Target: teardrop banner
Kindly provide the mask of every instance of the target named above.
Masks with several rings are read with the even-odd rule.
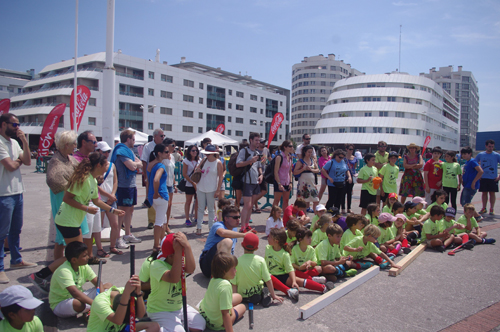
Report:
[[[269,149],[271,142],[276,134],[280,126],[284,119],[284,115],[281,113],[279,112],[274,115],[271,126],[269,134],[268,143],[268,149]]]
[[[5,114],[3,113],[8,113],[10,108],[10,99],[4,99],[0,100],[0,115]]]
[[[225,132],[225,128],[224,124],[219,124],[216,129],[216,132],[222,134],[223,134],[224,130]]]
[[[38,152],[38,156],[40,157],[49,155],[49,151],[52,144],[53,144],[55,135],[57,131],[60,119],[63,115],[65,111],[66,107],[66,103],[61,103],[54,107],[47,117],[44,123],[40,138]]]
[[[77,85],[77,104],[75,109],[74,104],[74,94],[75,90],[74,88],[71,95],[70,106],[70,114],[71,130],[75,130],[74,127],[74,120],[76,117],[76,123],[77,127],[76,132],[79,129],[83,116],[85,110],[88,102],[90,98],[91,94],[90,90],[86,86],[82,85]]]
[[[425,154],[425,151],[431,140],[431,137],[429,136],[427,136],[424,142],[424,143],[421,153],[424,154]]]

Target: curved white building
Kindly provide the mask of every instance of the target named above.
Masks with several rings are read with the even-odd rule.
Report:
[[[336,83],[318,122],[315,128],[316,133],[312,137],[312,144],[318,145],[322,144],[333,145],[352,143],[358,148],[373,148],[381,140],[386,141],[393,148],[406,146],[412,142],[422,146],[427,135],[431,137],[430,147],[439,146],[446,150],[459,150],[459,136],[460,104],[456,101],[433,80],[420,76],[412,76],[405,73],[394,72],[385,74],[367,75],[352,77],[341,80]]]

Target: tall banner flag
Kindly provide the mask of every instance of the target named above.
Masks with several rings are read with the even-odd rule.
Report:
[[[71,95],[70,108],[70,112],[71,130],[75,130],[74,127],[74,120],[76,117],[76,125],[77,127],[76,132],[79,129],[85,109],[91,95],[90,91],[87,86],[79,85],[77,87],[77,104],[75,109],[74,104],[74,94],[75,90],[74,88]]]
[[[5,114],[3,113],[8,113],[10,108],[10,99],[4,99],[0,100],[0,115]]]
[[[271,126],[269,134],[268,145],[268,149],[269,149],[271,142],[276,134],[280,126],[284,119],[284,115],[281,113],[279,112],[274,115]]]
[[[431,137],[429,136],[427,136],[424,142],[424,144],[422,150],[422,154],[425,154],[425,151],[431,140]]]
[[[59,122],[65,111],[66,107],[66,103],[61,103],[54,107],[47,117],[44,123],[40,138],[38,152],[38,156],[40,157],[49,155],[49,150],[54,141],[55,134],[58,128]]]
[[[216,129],[216,132],[222,134],[223,134],[224,130],[225,132],[225,128],[224,124],[219,124]]]

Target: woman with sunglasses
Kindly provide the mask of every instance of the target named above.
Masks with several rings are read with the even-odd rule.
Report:
[[[293,143],[289,140],[284,140],[279,149],[282,151],[276,151],[274,175],[275,180],[274,183],[274,197],[273,206],[279,206],[281,198],[283,198],[283,207],[287,207],[289,199],[291,187],[291,177],[293,161],[291,155],[294,151]]]
[[[193,200],[193,195],[195,198],[194,206],[194,210],[195,218],[194,223],[197,223],[198,212],[198,204],[196,198],[196,183],[191,180],[190,176],[192,175],[198,164],[199,158],[199,151],[197,145],[191,145],[184,151],[186,151],[182,169],[183,178],[186,179],[186,189],[185,191],[186,199],[184,208],[186,221],[185,225],[189,227],[194,226],[189,217],[190,215],[190,210],[191,204]]]
[[[328,149],[326,146],[322,146],[319,150],[320,158],[319,156],[318,162],[318,166],[321,171],[323,167],[331,158],[328,153]],[[319,201],[321,201],[322,197],[327,186],[327,179],[322,173],[321,175],[321,184],[320,189],[318,195]]]

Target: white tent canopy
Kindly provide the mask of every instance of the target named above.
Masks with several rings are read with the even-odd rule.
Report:
[[[238,146],[239,142],[224,135],[216,132],[212,130],[191,139],[184,142],[184,146],[195,145],[201,146],[201,141],[205,138],[210,138],[212,142],[212,144],[215,144],[223,147],[227,145],[234,145]]]
[[[135,131],[135,145],[142,145],[148,143],[148,136],[147,134],[131,128],[126,128]],[[120,142],[120,133],[122,132],[120,132],[116,134],[114,140]]]

